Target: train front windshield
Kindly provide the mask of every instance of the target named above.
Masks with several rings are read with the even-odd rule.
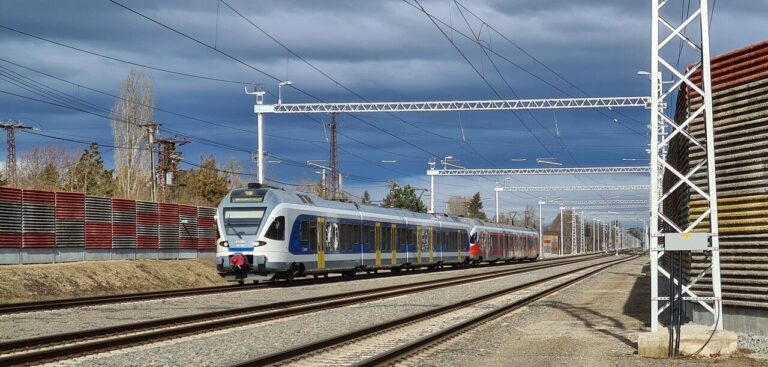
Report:
[[[236,235],[240,237],[247,235],[256,235],[262,222],[265,211],[265,208],[231,208],[227,209],[224,209],[224,227],[225,225],[227,235]]]

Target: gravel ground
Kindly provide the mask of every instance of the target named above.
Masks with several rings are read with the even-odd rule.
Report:
[[[646,301],[650,295],[647,269],[642,269],[647,260],[643,258],[619,265],[523,309],[489,323],[484,324],[469,332],[445,342],[401,363],[404,366],[527,366],[536,367],[554,365],[585,366],[684,366],[768,366],[765,362],[754,358],[744,351],[731,358],[719,360],[691,359],[668,360],[664,359],[650,359],[637,356],[636,349],[637,334],[647,330],[650,304]]]
[[[384,352],[397,346],[406,344],[412,341],[440,331],[450,326],[458,324],[484,313],[494,310],[515,302],[551,287],[560,284],[584,274],[587,271],[575,271],[562,278],[540,284],[515,292],[464,307],[454,311],[405,325],[373,336],[331,349],[318,352],[301,361],[289,363],[288,365],[297,366],[318,367],[322,366],[333,367],[341,365],[351,365]]]
[[[462,270],[353,281],[340,283],[264,289],[220,294],[183,297],[87,307],[20,314],[0,315],[0,341],[25,338],[133,323],[143,321],[187,315],[219,310],[224,311],[230,309],[332,294],[435,279],[447,279],[463,275],[482,273],[510,268],[530,266],[529,264],[466,269]]]
[[[272,353],[324,338],[388,321],[473,297],[563,272],[571,272],[585,264],[576,264],[538,271],[531,274],[520,274],[490,281],[426,292],[339,309],[331,312],[327,311],[257,324],[149,345],[130,348],[119,351],[76,359],[62,364],[73,366],[159,366],[172,365],[217,366],[234,364],[255,357]]]
[[[739,334],[739,348],[745,349],[750,351],[753,353],[751,356],[752,358],[768,361],[768,336],[751,335],[743,334]]]

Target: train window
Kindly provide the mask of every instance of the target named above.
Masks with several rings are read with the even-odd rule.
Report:
[[[372,249],[375,245],[376,235],[376,230],[374,225],[367,225],[365,233],[367,233],[367,234],[365,242],[371,245]]]
[[[339,249],[343,251],[352,248],[353,238],[352,234],[353,230],[353,225],[349,224],[340,224],[341,232],[341,237]]]
[[[275,240],[279,240],[281,241],[285,239],[285,216],[280,216],[275,218],[265,234],[265,237]]]
[[[385,252],[391,251],[391,228],[388,223],[382,223],[381,226],[381,249],[384,253]]]
[[[307,221],[301,221],[300,223],[299,236],[299,241],[305,243],[309,241],[309,226]]]
[[[440,231],[439,236],[439,242],[444,248],[446,245],[446,233],[443,229],[443,231]]]
[[[316,251],[317,249],[318,240],[317,235],[318,237],[316,222],[311,222],[308,226],[308,230],[309,250],[312,251]]]

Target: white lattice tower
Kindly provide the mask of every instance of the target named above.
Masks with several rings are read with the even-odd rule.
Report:
[[[717,192],[715,182],[715,162],[711,68],[710,61],[708,0],[691,0],[693,12],[679,24],[663,16],[668,8],[668,14],[675,14],[668,0],[652,0],[651,71],[651,181],[650,253],[651,259],[651,329],[655,332],[659,328],[658,317],[669,305],[669,297],[660,297],[658,283],[659,274],[677,283],[683,280],[671,279],[669,272],[659,266],[658,260],[664,253],[664,248],[659,246],[659,238],[668,233],[690,233],[705,219],[710,219],[708,231],[710,238],[711,264],[700,274],[692,278],[692,282],[683,286],[686,299],[697,303],[713,315],[715,329],[721,330],[723,326],[719,252]],[[696,192],[708,202],[708,209],[694,221],[684,228],[665,216],[661,209],[665,201],[680,186]],[[689,162],[688,167],[681,172],[665,161],[665,154],[671,140],[678,135],[684,136],[690,144],[691,153],[698,151],[705,153],[703,159]],[[702,106],[691,111],[684,121],[675,121],[673,116],[667,115],[665,108],[667,101],[674,102],[675,93],[682,88],[682,92],[702,99]],[[677,49],[681,45],[700,54],[700,60],[687,70],[680,72],[672,61],[665,59],[665,54],[675,58],[682,53]],[[711,273],[713,297],[699,297],[691,291],[690,287],[707,273]],[[686,131],[696,119],[704,119],[705,140],[697,139]],[[676,180],[668,190],[662,191],[663,171],[671,173]],[[707,185],[697,185],[690,179],[694,174],[705,170],[707,174]],[[666,85],[661,74],[672,75],[672,82]],[[701,86],[697,85],[692,77],[698,72],[701,76]],[[666,135],[666,125],[672,129]],[[660,308],[659,301],[665,302]]]

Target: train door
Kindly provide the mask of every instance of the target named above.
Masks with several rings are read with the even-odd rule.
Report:
[[[428,256],[429,262],[430,264],[434,263],[434,228],[429,226],[428,231],[428,244],[427,242],[428,250]]]
[[[391,254],[391,265],[393,266],[397,265],[397,252],[399,243],[398,242],[397,229],[397,225],[393,223],[390,229],[391,233],[390,237],[391,243],[390,242]]]
[[[375,223],[374,237],[375,267],[381,267],[381,244],[382,236],[381,225],[380,221]]]
[[[317,249],[316,253],[317,269],[325,269],[325,254],[326,240],[326,236],[325,217],[317,217]]]
[[[464,261],[463,260],[462,249],[463,245],[462,244],[463,234],[462,230],[458,230],[456,231],[455,240],[455,244],[457,251],[457,260],[460,262]]]
[[[416,240],[414,241],[414,245],[416,248],[416,262],[417,264],[421,264],[422,260],[422,241],[423,227],[421,226],[416,226]]]
[[[516,233],[512,233],[511,238],[511,243],[510,247],[512,252],[511,258],[516,258],[517,253],[516,248],[517,235]]]

